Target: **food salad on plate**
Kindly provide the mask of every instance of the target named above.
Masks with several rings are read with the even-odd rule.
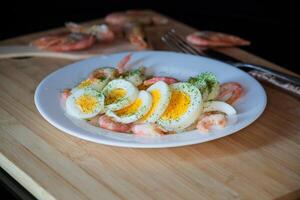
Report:
[[[114,67],[102,67],[94,70],[83,80],[73,88],[65,89],[61,92],[61,97],[65,105],[66,113],[72,117],[85,120],[92,125],[100,128],[123,133],[134,134],[138,136],[154,137],[169,134],[175,134],[189,130],[197,129],[200,133],[207,134],[211,132],[215,129],[221,129],[227,127],[229,118],[236,115],[237,113],[233,105],[242,96],[243,90],[242,86],[236,82],[229,82],[220,84],[216,76],[210,72],[204,72],[188,79],[184,81],[179,80],[175,77],[146,76],[144,72],[144,66],[133,70],[127,69],[126,66],[132,55],[128,54]]]

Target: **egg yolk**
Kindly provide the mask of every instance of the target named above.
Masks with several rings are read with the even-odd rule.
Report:
[[[111,104],[115,102],[119,99],[125,96],[126,95],[126,91],[124,89],[118,88],[116,89],[114,89],[108,93],[108,94],[105,98],[105,105],[107,105]]]
[[[142,103],[142,100],[138,98],[135,102],[128,106],[120,110],[116,111],[116,114],[119,116],[129,116],[137,112],[137,111],[140,107]]]
[[[160,94],[159,90],[155,89],[151,91],[150,92],[150,93],[152,97],[152,105],[149,111],[141,120],[142,121],[146,120],[149,116],[151,116],[154,112],[155,111],[160,99]]]
[[[79,89],[85,88],[86,87],[92,84],[92,81],[89,79],[83,81],[76,87]]]
[[[95,108],[97,104],[97,99],[95,97],[86,95],[83,95],[81,96],[75,100],[75,104],[79,106],[80,110],[84,113],[91,113]]]
[[[188,108],[190,103],[190,99],[188,95],[183,92],[179,91],[172,91],[170,102],[166,110],[162,116],[161,115],[161,119],[166,120],[176,120],[186,112]]]

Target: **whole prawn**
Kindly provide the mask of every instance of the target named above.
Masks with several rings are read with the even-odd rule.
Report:
[[[228,82],[221,85],[220,88],[219,94],[217,98],[218,100],[223,101],[229,104],[232,104],[236,102],[241,96],[243,92],[243,88],[242,87],[239,83],[235,82]]]
[[[129,132],[131,129],[131,125],[129,124],[124,124],[113,121],[111,118],[105,115],[103,115],[99,117],[98,122],[99,127],[109,130],[115,131],[118,132]]]
[[[214,46],[222,47],[222,46],[226,47],[227,46],[233,46],[250,45],[250,42],[241,38],[236,36],[223,33],[208,31],[200,31],[189,34],[186,38],[186,39],[188,42],[197,46],[209,47],[209,46],[213,47]]]
[[[163,135],[165,132],[155,124],[150,124],[146,123],[148,124],[136,124],[132,125],[131,129],[132,133],[139,137],[155,137]]]
[[[150,79],[144,81],[143,84],[143,85],[148,86],[153,84],[159,81],[163,81],[168,84],[172,84],[178,82],[178,80],[174,78],[170,77],[163,77],[157,76],[155,77],[154,77]]]
[[[141,25],[132,23],[128,23],[125,27],[125,32],[128,39],[132,45],[136,47],[137,50],[142,50],[147,48],[148,46],[148,45],[145,38],[146,38],[143,27]]]
[[[226,116],[224,114],[220,114],[219,113],[215,114],[202,114],[204,115],[200,117],[200,119],[197,124],[197,129],[201,132],[209,132],[210,128],[213,126],[220,128],[224,128],[226,126],[227,122]]]
[[[95,36],[96,40],[102,42],[110,42],[114,40],[115,39],[115,35],[111,28],[105,24],[94,25],[90,26],[83,26],[79,24],[72,22],[67,22],[65,25],[68,30],[72,33],[79,33],[86,34],[90,35]]]
[[[70,33],[66,33],[62,34],[47,36],[39,38],[33,41],[32,42],[31,44],[35,46],[39,49],[43,49],[53,51],[72,51],[85,49],[90,47],[95,43],[95,39],[94,36],[86,34],[80,33],[74,33],[68,34]]]

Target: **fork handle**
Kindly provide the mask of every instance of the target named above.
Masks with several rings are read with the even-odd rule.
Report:
[[[285,80],[286,82],[291,83],[298,85],[300,85],[300,78],[296,76],[291,75],[278,71],[272,69],[259,65],[247,63],[235,62],[237,63],[229,63],[239,68],[248,68],[248,69],[261,71],[271,75],[281,80]]]
[[[252,70],[248,72],[248,73],[257,79],[261,81],[263,81],[275,86],[285,91],[299,99],[300,99],[300,85],[290,82],[270,74],[269,72],[265,72],[258,70]]]

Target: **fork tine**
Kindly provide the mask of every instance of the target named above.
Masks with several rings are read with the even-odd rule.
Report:
[[[162,36],[161,39],[170,49],[174,49],[178,50],[178,48],[164,36]]]
[[[171,32],[169,30],[165,35],[165,39],[166,37],[169,41],[171,43],[178,49],[182,52],[186,53],[193,54],[195,55],[196,53],[187,48],[183,45],[182,44],[179,40],[169,33]]]
[[[170,30],[169,30],[167,34],[171,35],[172,37],[176,38],[177,41],[183,46],[187,49],[189,49],[190,52],[193,52],[193,54],[201,55],[201,54],[198,50],[193,47],[188,43],[185,40],[182,36],[178,34],[174,28]]]
[[[184,48],[181,47],[178,43],[177,41],[172,38],[167,34],[165,34],[161,39],[172,49],[173,49],[180,50],[178,51],[185,53],[190,53],[188,54],[192,53],[190,52]]]
[[[182,37],[175,33],[176,32],[175,29],[172,29],[168,31],[167,32],[163,37],[162,35],[161,39],[168,47],[172,49],[176,49],[184,53],[187,53],[196,55],[200,55],[200,54],[197,50],[192,47],[186,42],[185,41]]]

